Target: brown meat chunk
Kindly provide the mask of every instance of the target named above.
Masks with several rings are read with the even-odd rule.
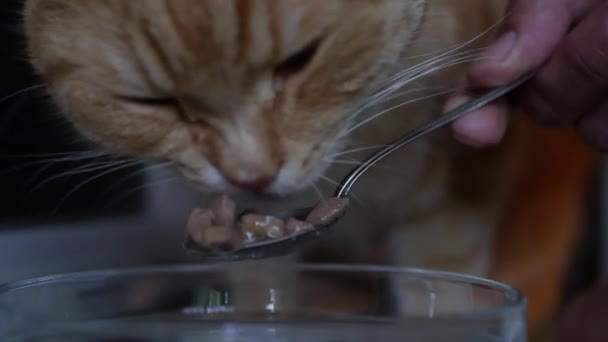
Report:
[[[236,203],[232,199],[225,195],[223,195],[213,200],[210,204],[210,210],[214,213],[215,217],[214,223],[218,225],[229,227],[233,227],[235,225],[236,217]]]
[[[311,223],[293,218],[289,218],[286,223],[286,227],[285,229],[288,234],[292,234],[297,233],[304,231],[309,230],[314,228],[314,225]]]
[[[238,249],[242,244],[242,238],[234,228],[230,226],[221,226],[216,224],[216,215],[209,209],[201,209],[199,208],[192,211],[187,223],[186,235],[186,239],[189,239],[201,248],[209,250],[231,250]]]
[[[211,210],[198,208],[192,211],[187,222],[186,229],[186,236],[193,240],[194,242],[198,243],[203,240],[203,233],[207,228],[212,226],[215,216]]]
[[[209,250],[219,250],[230,251],[235,250],[241,247],[243,242],[240,234],[231,227],[221,226],[210,226],[203,230],[201,241],[196,242],[203,248]]]
[[[348,198],[343,198],[333,197],[320,204],[310,213],[306,219],[307,222],[314,224],[325,224],[329,222],[342,215],[348,206],[350,202]]]
[[[281,238],[285,233],[285,224],[283,220],[270,216],[253,213],[242,215],[241,222],[241,229],[247,241],[258,241],[268,239]]]

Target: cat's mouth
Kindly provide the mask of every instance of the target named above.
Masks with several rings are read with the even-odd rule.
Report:
[[[237,186],[232,184],[222,177],[218,177],[213,180],[197,177],[192,174],[183,172],[183,170],[178,170],[186,179],[190,183],[192,187],[208,195],[229,195],[237,199],[249,200],[259,202],[273,202],[284,201],[296,198],[303,193],[310,191],[313,186],[314,182],[308,179],[304,182],[298,182],[298,185],[295,185],[290,182],[284,183],[279,179],[274,181],[266,187],[262,189],[250,189]],[[312,178],[316,178],[311,175]]]
[[[277,165],[266,167],[262,164],[252,164],[250,160],[241,161],[234,156],[229,164],[215,163],[208,159],[200,158],[193,158],[187,155],[178,162],[173,164],[174,168],[197,190],[203,193],[211,195],[224,195],[236,196],[261,202],[271,202],[284,201],[297,197],[306,192],[312,192],[317,184],[332,165],[329,159],[323,151],[318,151],[301,159],[296,157],[289,158]]]
[[[269,193],[240,192],[234,193],[232,196],[238,201],[251,202],[249,201],[264,204],[274,204],[278,202],[281,202],[293,200],[299,197],[305,190],[285,194]]]

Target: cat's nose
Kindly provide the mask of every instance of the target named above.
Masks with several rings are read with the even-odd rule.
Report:
[[[226,177],[227,181],[232,185],[242,190],[259,193],[263,192],[273,183],[277,176],[264,176],[256,178],[247,180],[242,180],[235,178],[230,177]]]

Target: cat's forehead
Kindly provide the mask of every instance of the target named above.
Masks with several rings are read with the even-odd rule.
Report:
[[[175,0],[161,2],[164,9],[158,17],[156,33],[161,39],[174,40],[192,55],[204,50],[204,56],[196,56],[208,58],[207,62],[219,61],[237,64],[246,63],[255,65],[269,62],[274,59],[282,59],[324,33],[339,17],[342,0],[304,0],[210,0],[206,1]],[[146,11],[139,11],[140,15],[150,17],[150,10],[157,12],[158,8],[148,7]]]
[[[213,97],[229,98],[249,94],[253,84],[266,81],[276,67],[320,38],[326,38],[318,52],[316,61],[301,78],[308,89],[307,93],[312,93],[313,81],[325,92],[329,84],[353,84],[373,73],[372,66],[394,59],[400,46],[406,44],[408,28],[415,28],[412,21],[416,0],[150,0],[82,1],[60,0],[30,1],[29,27],[31,36],[40,43],[32,42],[33,54],[43,56],[41,68],[46,68],[48,72],[83,79],[100,87],[132,96],[145,96],[151,94],[206,94]]]
[[[141,7],[142,2],[133,2],[129,5],[131,13],[135,13],[135,24],[130,33],[141,48],[139,52],[144,67],[153,78],[153,82],[160,88],[180,87],[179,93],[199,93],[203,86],[207,95],[218,97],[246,93],[256,83],[278,64],[317,40],[334,33],[346,24],[356,11],[363,13],[362,9],[375,4],[372,0],[215,0],[200,1],[184,0],[146,0],[145,7]]]

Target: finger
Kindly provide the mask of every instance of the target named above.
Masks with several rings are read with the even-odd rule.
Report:
[[[577,125],[578,130],[586,142],[590,145],[604,151],[608,151],[608,100],[605,100],[594,108],[588,115],[584,116],[580,122]]]
[[[484,107],[457,120],[452,126],[452,132],[455,139],[466,145],[476,148],[481,148],[498,144],[502,139],[505,134],[508,122],[507,115],[507,108],[504,102],[495,102],[495,103]],[[471,99],[465,95],[457,97],[453,97],[445,107],[449,110]]]
[[[548,59],[563,37],[575,23],[587,14],[589,10],[602,1],[598,0],[581,0],[577,1],[565,0],[516,0],[511,3],[510,8],[497,40],[489,47],[486,57],[474,64],[469,74],[470,82],[474,85],[487,87],[500,85],[515,79],[540,66]]]
[[[534,79],[522,89],[518,102],[522,104],[527,112],[546,124],[572,124],[600,103],[608,92],[608,2],[598,7],[565,38],[548,62]]]
[[[474,64],[468,73],[465,82],[468,86],[483,87],[495,86],[506,83],[541,65],[548,59],[570,27],[587,13],[592,8],[601,0],[583,0],[579,1],[559,0],[516,0],[511,3],[507,17],[499,32],[499,37],[489,48],[485,58]],[[487,142],[493,142],[503,137],[505,128],[499,124],[491,125],[486,122],[508,122],[499,118],[504,109],[494,107],[482,109],[486,114],[470,113],[471,119],[461,119],[454,123],[453,128],[456,137],[463,142],[476,145]],[[472,128],[474,118],[485,118],[485,124]],[[487,128],[480,130],[479,126]]]

